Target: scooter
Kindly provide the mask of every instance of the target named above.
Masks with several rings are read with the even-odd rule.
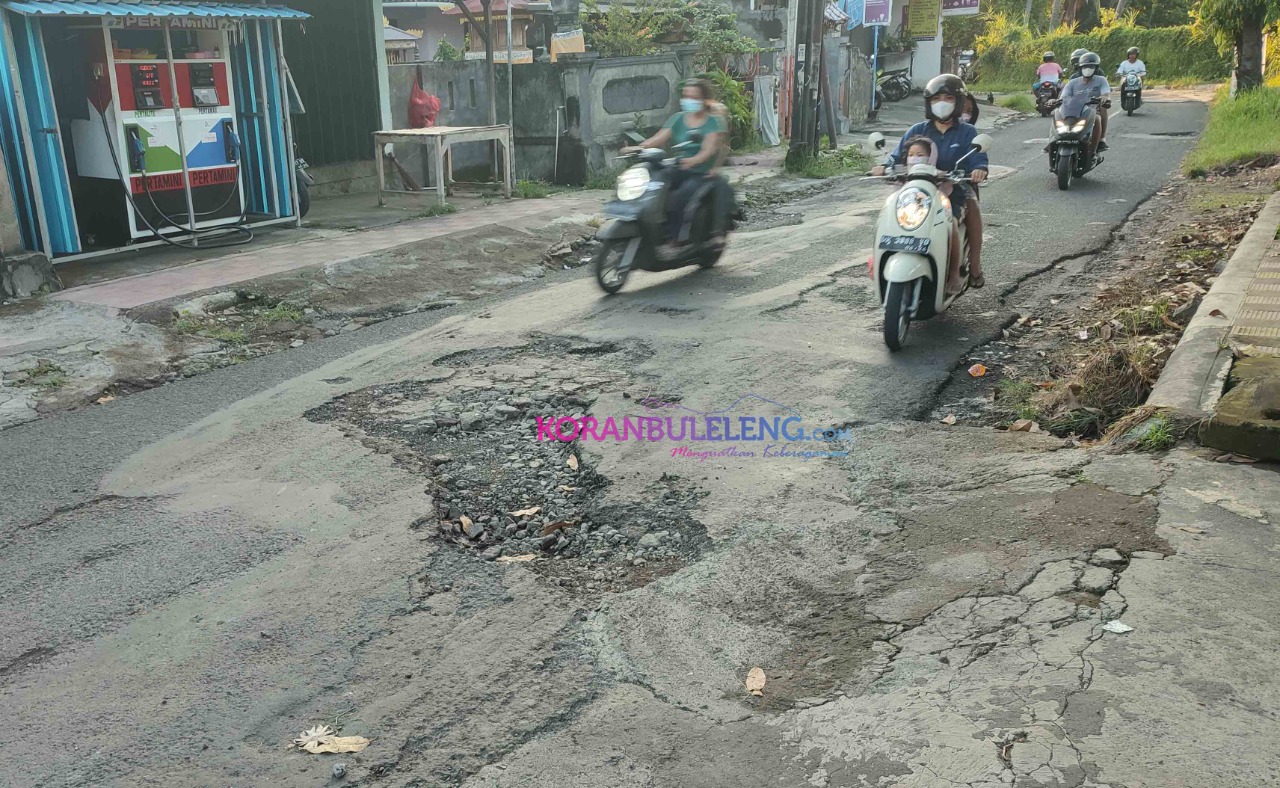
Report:
[[[717,217],[714,190],[718,183],[709,178],[689,201],[683,225],[690,236],[675,259],[661,259],[658,250],[666,241],[665,225],[671,177],[678,163],[661,149],[644,149],[618,157],[635,161],[616,180],[616,199],[606,204],[604,211],[607,221],[594,236],[601,245],[593,261],[597,282],[604,292],[611,295],[619,291],[634,270],[661,272],[694,265],[704,268],[712,268],[722,255],[729,231],[733,230],[742,215],[735,199],[731,199],[728,215]],[[695,139],[681,145],[701,145],[701,141]]]
[[[1051,114],[1053,106],[1053,102],[1057,100],[1061,91],[1061,86],[1057,81],[1047,80],[1040,83],[1034,90],[1034,94],[1036,102],[1036,108],[1041,117],[1047,117]]]
[[[977,54],[972,50],[966,50],[961,53],[958,64],[959,72],[958,76],[969,85],[975,84],[979,81],[979,77],[977,67]]]
[[[309,211],[311,200],[309,190],[315,183],[314,178],[307,172],[309,165],[297,152],[295,144],[295,181],[298,194],[299,218],[304,218]]]
[[[911,69],[905,68],[892,71],[881,72],[876,84],[885,100],[894,102],[903,100],[910,97],[913,87],[909,74]]]
[[[1064,191],[1069,189],[1072,178],[1081,178],[1103,162],[1103,156],[1095,150],[1092,137],[1094,124],[1098,122],[1096,107],[1103,103],[1101,98],[1093,98],[1086,101],[1073,99],[1070,106],[1058,103],[1053,115],[1051,137],[1048,147],[1050,171],[1056,174],[1058,188]]]
[[[946,311],[969,286],[968,250],[969,244],[964,223],[955,219],[949,200],[938,187],[940,183],[966,184],[972,181],[959,170],[947,173],[925,164],[912,166],[905,174],[890,173],[877,177],[893,182],[905,178],[903,185],[887,198],[876,225],[875,242],[868,264],[869,273],[884,311],[883,341],[891,351],[899,351],[906,342],[910,322],[928,319]],[[963,285],[959,293],[948,296],[946,292],[953,228],[958,231],[961,245],[960,272]],[[971,150],[961,157],[957,165],[974,153],[991,149],[993,138],[981,133],[974,140]],[[875,132],[868,141],[872,149],[881,150],[885,147],[885,136]]]
[[[1137,73],[1129,73],[1123,79],[1121,85],[1121,102],[1122,108],[1129,116],[1133,115],[1134,111],[1142,106],[1142,79]]]

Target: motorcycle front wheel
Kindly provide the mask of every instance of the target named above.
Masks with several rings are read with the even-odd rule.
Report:
[[[593,265],[597,281],[602,290],[609,295],[615,294],[624,286],[629,276],[629,269],[621,266],[626,253],[627,243],[623,240],[605,240],[593,261]]]
[[[903,86],[900,82],[894,81],[890,81],[883,86],[884,93],[887,100],[894,102],[900,101],[906,99],[910,94],[909,89]]]
[[[899,351],[906,342],[910,321],[910,310],[916,282],[890,282],[887,289],[884,307],[884,342],[891,351]]]
[[[1069,190],[1074,162],[1074,154],[1060,154],[1057,161],[1056,171],[1058,188],[1064,191]]]

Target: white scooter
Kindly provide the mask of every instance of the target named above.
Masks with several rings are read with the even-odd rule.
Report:
[[[890,170],[882,179],[891,181],[905,177],[905,183],[887,199],[876,226],[876,239],[868,267],[884,312],[884,341],[891,351],[897,351],[904,345],[911,320],[924,320],[946,311],[969,286],[968,241],[964,223],[954,218],[949,200],[937,186],[945,180],[958,185],[972,182],[960,171],[945,173],[930,165],[914,165],[903,175]],[[945,292],[949,267],[952,226],[958,230],[961,245],[960,270],[963,286],[960,292],[948,297]],[[975,152],[990,150],[993,140],[989,135],[980,134],[974,140],[972,149],[961,158],[960,163]],[[869,137],[872,149],[883,150],[886,138],[876,132]]]

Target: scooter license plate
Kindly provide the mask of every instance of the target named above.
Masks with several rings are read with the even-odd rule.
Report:
[[[929,238],[909,236],[888,236],[881,239],[880,248],[889,251],[897,251],[922,254],[928,254],[931,242]]]

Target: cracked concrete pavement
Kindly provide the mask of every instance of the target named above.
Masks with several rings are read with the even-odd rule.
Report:
[[[880,347],[875,306],[860,268],[876,196],[849,182],[803,203],[804,224],[739,234],[717,270],[638,276],[620,296],[603,300],[590,280],[570,277],[434,316],[359,347],[310,348],[309,365],[272,378],[265,359],[5,433],[13,503],[0,527],[0,707],[0,783],[18,785],[333,785],[332,764],[346,764],[345,784],[377,786],[911,786],[1258,786],[1278,783],[1275,582],[1280,491],[1271,468],[1214,462],[1187,448],[1162,456],[1101,454],[1045,436],[913,422],[970,347],[1008,318],[995,287],[966,296],[959,310],[915,333],[907,353],[891,357]],[[810,460],[757,456],[691,460],[661,443],[576,441],[535,457],[533,418],[563,406],[600,418],[630,413],[649,395],[702,411],[723,408],[748,392],[767,397],[816,426],[846,425],[853,433],[848,456]],[[1163,181],[1134,141],[1125,181],[1093,187],[1130,195],[1130,205],[1052,194],[1046,176],[1018,169],[983,194],[994,223],[1000,206],[1077,203],[1108,223],[1059,240],[1043,220],[1021,236],[993,230],[990,278],[1012,283],[1037,244],[1078,255]],[[570,550],[512,563],[545,532],[495,515],[483,528],[506,529],[495,553],[438,525],[442,503],[483,515],[489,495],[527,489],[531,505],[580,518]],[[285,749],[302,729],[321,723],[374,740],[359,756],[309,756]],[[678,506],[708,540],[702,550],[666,553],[647,547],[670,539]],[[1168,104],[1165,123],[1198,123],[1199,107]],[[762,697],[749,696],[742,682],[755,665],[768,675]],[[65,429],[96,438],[71,449],[55,440]],[[576,483],[545,470],[572,455]],[[485,404],[455,419],[443,401]],[[115,446],[97,446],[105,429],[124,423]],[[1011,140],[1029,136],[1031,121],[1002,131]]]

